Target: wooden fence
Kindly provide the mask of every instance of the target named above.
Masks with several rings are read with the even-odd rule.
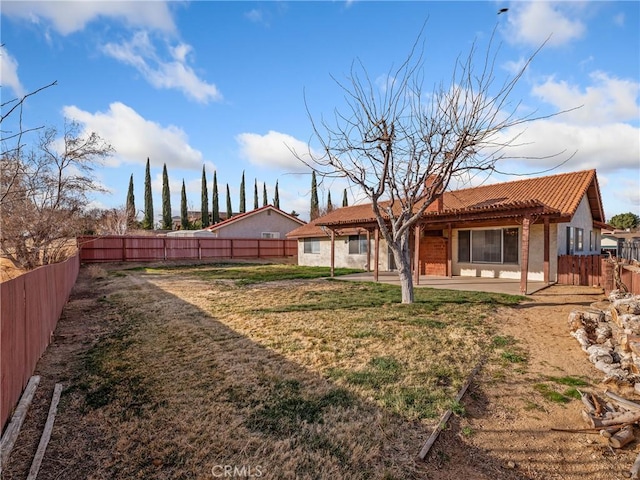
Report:
[[[80,260],[87,263],[102,262],[179,260],[205,260],[282,258],[297,255],[297,240],[265,239],[190,238],[161,237],[143,236],[116,236],[94,237],[85,236],[77,238],[80,249]]]
[[[558,257],[558,284],[569,285],[592,286],[598,286],[602,287],[607,295],[612,290],[616,288],[615,275],[615,264],[609,260],[608,256],[601,255],[579,256],[575,256],[564,255]],[[629,265],[621,265],[620,270],[620,280],[627,288],[628,292],[636,295],[640,295],[640,271]]]
[[[604,257],[600,255],[560,255],[558,258],[558,276],[557,283],[565,285],[598,286],[597,285],[603,286],[602,270]]]
[[[34,371],[37,362],[49,344],[59,318],[66,303],[79,271],[79,255],[76,255],[64,262],[40,267],[13,279],[0,283],[0,424],[3,429],[20,397],[23,390]]]

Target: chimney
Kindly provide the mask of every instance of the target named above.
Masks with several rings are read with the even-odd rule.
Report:
[[[426,178],[425,183],[425,187],[428,189],[434,189],[438,191],[442,189],[441,178],[439,175],[431,174]],[[429,206],[427,207],[426,212],[432,212],[441,213],[443,209],[443,193],[441,190],[440,192]]]

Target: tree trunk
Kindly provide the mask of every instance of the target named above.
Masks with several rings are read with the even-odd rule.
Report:
[[[410,304],[415,302],[414,301],[413,278],[412,278],[410,266],[405,266],[401,264],[399,266],[399,275],[401,286],[402,299],[402,303]]]
[[[409,238],[407,234],[401,236],[401,238],[399,242],[391,244],[390,246],[394,256],[398,270],[399,278],[401,286],[402,303],[409,304],[414,303],[414,294],[413,281],[411,269],[411,257],[409,249]]]

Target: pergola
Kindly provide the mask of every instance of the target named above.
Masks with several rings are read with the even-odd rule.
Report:
[[[422,231],[447,231],[447,276],[452,278],[452,230],[459,228],[490,227],[518,224],[522,226],[520,268],[520,293],[526,294],[529,263],[530,228],[535,222],[542,222],[544,226],[543,276],[545,284],[549,282],[550,238],[550,223],[569,222],[570,218],[563,216],[559,210],[551,208],[538,201],[533,200],[480,206],[458,210],[427,211],[414,227],[414,242],[412,266],[414,284],[419,285],[420,277],[419,261],[420,257],[420,236]],[[379,263],[380,229],[377,221],[373,216],[367,219],[331,221],[316,223],[330,231],[331,245],[331,254],[330,263],[332,276],[334,275],[335,261],[335,237],[346,230],[366,231],[368,244],[373,233],[374,243],[373,273],[375,282],[379,280]],[[371,260],[371,251],[367,249],[367,264],[370,272]]]

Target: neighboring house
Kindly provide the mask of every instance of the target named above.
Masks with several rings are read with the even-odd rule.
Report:
[[[602,253],[609,253],[613,256],[629,261],[640,261],[640,232],[634,232],[612,229],[602,231]]]
[[[305,224],[305,222],[271,205],[269,205],[244,213],[232,216],[231,218],[206,228],[209,231],[219,238],[241,238],[286,239],[287,234],[291,231]]]
[[[429,206],[411,239],[412,256],[420,274],[443,276],[470,276],[556,282],[559,255],[595,255],[600,253],[601,228],[606,226],[599,188],[595,170],[577,172],[520,180],[446,192]],[[298,239],[298,264],[305,265],[364,268],[375,272],[395,270],[393,258],[379,233],[371,204],[340,208],[289,233],[288,238]]]
[[[187,238],[215,238],[215,235],[211,232],[205,229],[206,230],[177,230],[166,233],[166,237]]]
[[[200,211],[187,211],[187,218],[190,223],[195,223],[201,221],[202,215]],[[180,230],[182,226],[181,220],[181,216],[173,216],[172,218],[173,230]],[[223,212],[219,212],[219,218],[221,222],[227,219],[227,211]],[[213,216],[210,211],[209,216],[210,224],[212,221]],[[234,213],[233,215],[238,215],[238,213]]]

